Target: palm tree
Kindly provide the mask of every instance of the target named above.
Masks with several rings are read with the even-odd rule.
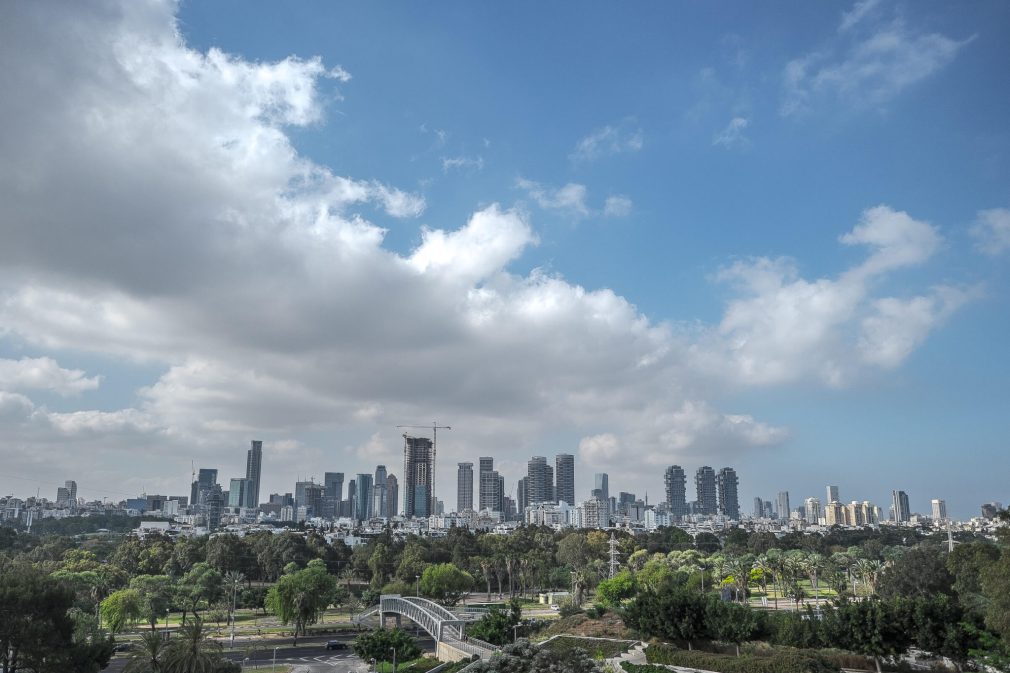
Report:
[[[153,632],[149,631],[142,634],[140,644],[140,651],[132,656],[124,669],[124,673],[159,673],[163,672],[162,659],[167,646],[162,632]]]
[[[819,581],[818,576],[827,566],[827,559],[822,555],[814,551],[805,557],[803,564],[804,568],[810,577],[815,596],[815,604],[819,609]]]
[[[772,559],[766,554],[761,554],[753,561],[753,568],[759,571],[761,575],[761,582],[762,590],[766,597],[768,592],[767,590],[768,576],[773,573],[774,568]],[[777,596],[776,598],[776,609],[777,607]]]
[[[221,659],[222,645],[208,638],[201,619],[197,617],[186,626],[180,627],[175,638],[164,649],[162,657],[162,673],[212,673]]]
[[[746,593],[750,580],[750,571],[753,564],[751,559],[747,556],[743,556],[728,560],[724,566],[724,572],[733,577],[733,584],[737,598],[741,603],[746,602]]]
[[[235,605],[237,592],[245,580],[245,576],[240,572],[232,570],[226,573],[224,577],[225,583],[225,587],[230,590],[231,596],[231,601],[229,607],[229,622],[232,627],[232,631],[234,634],[235,616]]]
[[[856,571],[863,581],[865,585],[869,587],[871,594],[875,593],[876,587],[877,577],[883,566],[879,560],[873,559],[860,559],[856,564]]]

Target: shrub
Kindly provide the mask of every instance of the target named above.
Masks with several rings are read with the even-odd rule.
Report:
[[[669,646],[651,645],[646,650],[647,660],[651,663],[664,664],[715,671],[721,673],[838,673],[839,668],[817,654],[794,651],[783,651],[767,656],[744,655],[739,657],[696,651],[680,650]],[[660,673],[664,669],[654,670],[633,670],[626,667],[629,673]]]

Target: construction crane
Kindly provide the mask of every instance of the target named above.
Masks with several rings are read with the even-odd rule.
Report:
[[[428,428],[432,429],[433,436],[432,447],[432,461],[431,474],[432,484],[431,501],[428,508],[430,513],[434,514],[435,494],[434,496],[435,480],[435,464],[437,452],[437,429],[452,430],[451,426],[441,426],[437,425],[437,421],[433,421],[431,425],[396,425],[397,429],[410,428],[408,429]],[[411,488],[414,485],[404,485]],[[407,434],[403,433],[405,439]]]

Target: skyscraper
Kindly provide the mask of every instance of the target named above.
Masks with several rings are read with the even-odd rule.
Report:
[[[262,441],[258,440],[251,440],[251,447],[247,453],[246,477],[251,483],[244,500],[247,508],[258,508],[259,504],[262,458]]]
[[[251,480],[246,478],[231,478],[228,496],[228,507],[235,508],[248,508],[249,496],[249,492],[252,487]]]
[[[430,516],[431,508],[433,469],[433,443],[431,439],[420,437],[415,437],[404,434],[404,516],[408,519],[415,516],[422,517]]]
[[[941,499],[931,499],[932,518],[937,521],[942,521],[947,519],[947,513],[945,500]]]
[[[790,500],[788,491],[783,491],[778,493],[777,500],[777,515],[779,519],[788,520],[790,517]]]
[[[372,490],[372,504],[371,517],[385,517],[389,516],[387,510],[387,498],[386,489],[387,473],[385,465],[378,465],[375,472]]]
[[[821,503],[819,498],[811,497],[804,500],[804,504],[805,518],[808,523],[814,524],[818,524],[822,514]]]
[[[609,503],[610,498],[609,489],[609,477],[607,473],[596,473],[594,476],[594,486],[591,496],[606,503]]]
[[[738,478],[734,469],[729,467],[724,467],[719,472],[717,476],[717,482],[719,513],[733,520],[739,520],[740,516],[738,494]]]
[[[356,490],[355,499],[355,510],[353,516],[357,521],[361,522],[371,518],[372,514],[369,506],[372,501],[372,475],[368,474],[357,474],[355,480],[355,486]]]
[[[356,503],[356,483],[354,479],[348,481],[348,494],[346,514],[348,517],[353,519],[355,517]]]
[[[545,456],[534,456],[528,462],[528,474],[529,480],[528,484],[527,497],[530,504],[535,504],[545,502],[554,502],[553,491],[553,469],[547,464]]]
[[[457,502],[456,511],[459,512],[469,511],[473,509],[473,462],[458,462],[457,483]]]
[[[489,471],[482,471],[479,476],[480,509],[490,511],[502,511],[503,506],[502,479],[499,473],[493,469]]]
[[[839,491],[838,486],[830,485],[826,486],[827,503],[840,502],[839,497]]]
[[[695,513],[705,515],[715,515],[718,511],[718,503],[716,487],[715,472],[710,466],[703,466],[697,469],[695,478],[697,509]]]
[[[73,480],[65,480],[65,487],[68,493],[68,506],[75,509],[77,505],[77,483]]]
[[[761,497],[755,497],[753,500],[753,516],[756,518],[762,518],[764,514],[764,503]]]
[[[218,469],[213,469],[201,468],[198,473],[197,481],[193,482],[191,493],[191,505],[202,507],[207,493],[217,482]]]
[[[666,501],[671,515],[678,518],[688,515],[688,509],[686,499],[686,474],[682,467],[678,465],[672,465],[665,470],[665,480]]]
[[[389,474],[386,480],[386,491],[388,515],[391,519],[399,514],[398,503],[398,482],[395,475]]]
[[[294,507],[296,511],[300,507],[306,507],[306,517],[322,516],[325,490],[323,484],[316,484],[311,481],[301,481],[296,483],[295,488],[295,502]]]
[[[331,517],[335,517],[340,516],[340,505],[343,494],[344,473],[340,472],[324,472],[324,516]]]
[[[516,495],[517,495],[516,502],[518,515],[522,520],[526,508],[529,504],[526,493],[527,493],[528,476],[518,479]]]
[[[906,492],[900,490],[892,491],[892,509],[894,516],[894,521],[899,523],[910,521],[910,511],[909,500]]]
[[[561,501],[574,506],[575,494],[574,457],[572,454],[557,454],[556,459],[555,471],[556,485],[554,497],[557,501]]]

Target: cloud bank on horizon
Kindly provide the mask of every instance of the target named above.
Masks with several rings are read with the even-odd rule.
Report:
[[[948,244],[943,229],[894,204],[870,202],[850,228],[823,237],[852,263],[835,274],[804,276],[802,259],[764,255],[726,260],[713,268],[715,283],[728,294],[719,321],[652,318],[612,289],[583,287],[548,267],[519,272],[518,261],[540,244],[539,214],[551,212],[573,219],[631,219],[639,207],[632,197],[572,181],[558,187],[521,177],[502,188],[521,191],[519,202],[476,199],[467,221],[420,224],[430,204],[422,189],[344,176],[296,149],[294,130],[341,125],[325,115],[331,101],[352,96],[353,71],[310,55],[260,62],[217,49],[197,50],[180,33],[175,2],[11,4],[0,11],[1,88],[20,93],[0,100],[0,337],[30,354],[0,358],[0,434],[5,472],[39,478],[58,463],[66,477],[122,491],[180,492],[190,458],[209,464],[225,450],[239,454],[249,438],[265,437],[274,452],[304,460],[306,470],[370,471],[383,460],[398,474],[395,424],[448,417],[466,439],[448,434],[442,442],[440,483],[450,484],[447,464],[488,452],[515,469],[559,430],[576,437],[582,470],[652,476],[668,463],[725,461],[786,442],[791,429],[732,403],[740,391],[793,386],[845,387],[874,372],[895,370],[982,289],[972,282],[900,277],[929,264]],[[863,90],[858,105],[879,104],[950,62],[967,43],[895,25],[833,55],[820,53],[789,63],[783,114],[798,114],[823,99]],[[585,167],[648,150],[647,136],[635,118],[595,128],[575,144],[569,163]],[[110,373],[64,363],[82,358],[155,372],[124,405],[94,404]],[[1007,251],[1006,210],[983,210],[973,231],[980,249],[992,256]],[[744,146],[755,124],[738,115],[711,141],[725,150]],[[386,245],[390,226],[416,228],[418,241],[408,253]],[[442,158],[442,172],[482,172],[483,157]],[[863,19],[846,14],[844,32],[853,33]],[[867,68],[877,55],[891,74]],[[286,473],[263,492],[294,480]]]

